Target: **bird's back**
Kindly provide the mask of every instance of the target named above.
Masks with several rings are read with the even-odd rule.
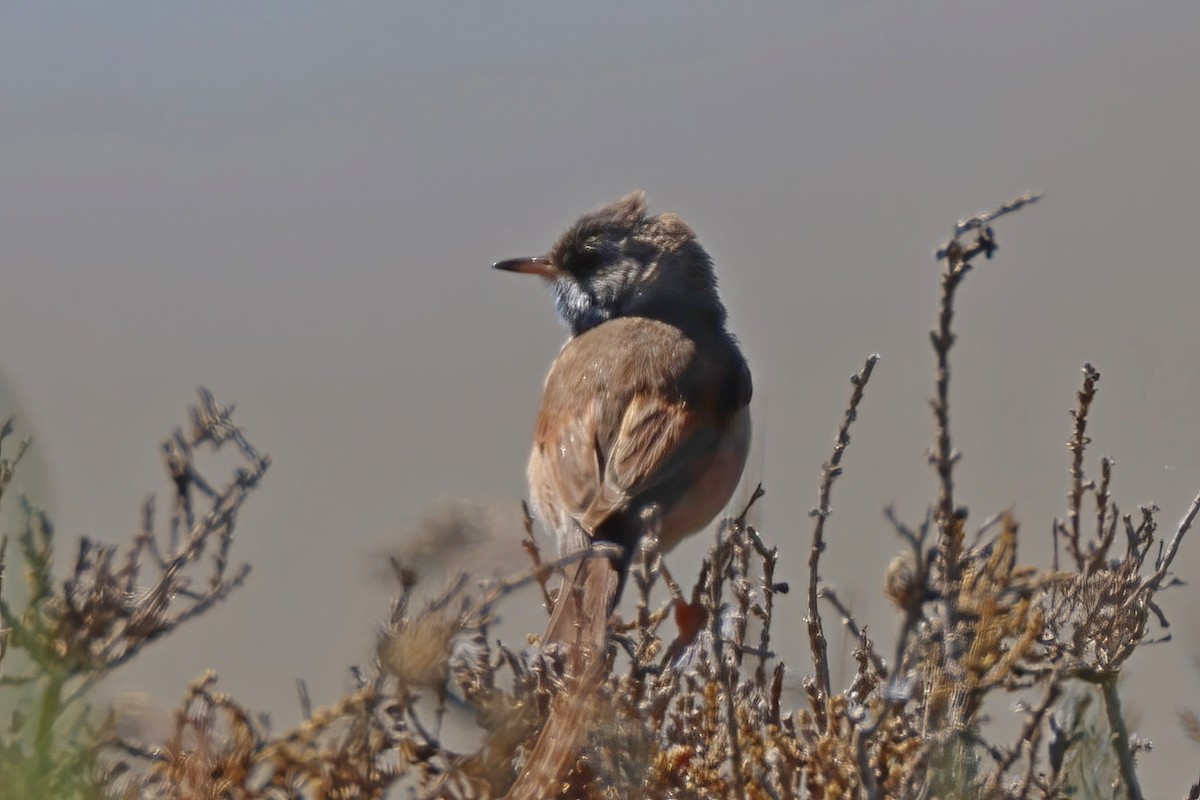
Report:
[[[616,530],[606,537],[604,527],[623,515],[638,514],[648,505],[659,501],[665,487],[698,480],[734,427],[745,426],[748,443],[748,419],[744,411],[751,394],[749,372],[736,346],[724,330],[710,334],[715,341],[705,341],[670,324],[642,317],[624,317],[610,320],[568,341],[556,360],[547,379],[529,469],[533,500],[541,518],[562,536],[575,522],[590,537],[626,543]],[[726,465],[734,485],[744,463],[744,443],[735,443],[734,464]],[[587,543],[564,543],[566,550],[574,550]],[[718,509],[697,525],[702,528]]]

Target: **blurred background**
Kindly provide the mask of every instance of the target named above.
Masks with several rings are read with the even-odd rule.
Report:
[[[901,546],[881,514],[885,503],[916,524],[936,493],[927,463],[937,269],[932,253],[958,218],[1037,188],[1047,199],[997,224],[1000,254],[968,277],[959,298],[952,403],[959,495],[975,522],[1010,507],[1022,523],[1021,561],[1048,566],[1051,520],[1065,511],[1070,410],[1085,360],[1102,372],[1088,466],[1116,457],[1115,498],[1125,512],[1155,501],[1169,530],[1200,486],[1196,228],[1200,195],[1200,4],[1181,2],[727,4],[679,0],[654,4],[472,3],[249,4],[7,3],[0,7],[0,359],[4,406],[36,440],[22,487],[56,519],[65,559],[79,534],[119,542],[135,532],[145,495],[169,490],[157,447],[204,383],[275,461],[241,519],[236,552],[255,567],[247,586],[219,608],[153,647],[103,685],[109,697],[144,691],[169,708],[206,667],[220,670],[221,688],[285,726],[301,717],[292,678],[305,678],[315,705],[333,701],[348,683],[348,666],[371,659],[373,634],[395,589],[385,556],[455,525],[467,536],[451,561],[486,574],[519,570],[524,467],[544,372],[564,339],[543,286],[488,269],[496,259],[541,253],[577,214],[643,187],[654,210],[675,210],[692,224],[717,263],[724,297],[756,377],[756,438],[748,478],[767,487],[756,518],[793,586],[775,642],[796,676],[808,674],[801,591],[817,482],[855,373],[870,352],[881,353],[835,493],[823,573],[879,641],[890,641],[897,617],[879,592],[884,567]],[[1200,707],[1200,597],[1191,585],[1162,596],[1174,640],[1142,649],[1124,679],[1131,727],[1156,745],[1140,762],[1149,794],[1179,797],[1194,778],[1196,749],[1177,726],[1177,710]],[[503,604],[500,635],[517,644],[544,619],[534,591]],[[709,538],[697,537],[669,559],[676,576],[693,576]],[[1194,532],[1175,565],[1184,579],[1200,578],[1200,532]],[[841,676],[853,668],[834,614],[826,621]],[[444,563],[431,551],[422,575],[434,590]]]

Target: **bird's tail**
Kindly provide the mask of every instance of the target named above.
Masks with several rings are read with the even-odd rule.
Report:
[[[566,645],[563,686],[552,702],[548,718],[513,785],[505,796],[505,800],[540,800],[557,795],[557,786],[577,760],[595,710],[592,706],[607,671],[606,645],[608,620],[619,597],[628,563],[623,555],[591,554],[565,568],[563,583],[541,645]]]
[[[607,624],[621,591],[626,570],[623,556],[590,555],[564,569],[563,583],[541,644],[560,643],[598,653],[602,651],[606,643]]]

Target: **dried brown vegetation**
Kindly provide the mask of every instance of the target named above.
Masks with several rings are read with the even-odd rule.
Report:
[[[176,430],[163,445],[167,470],[175,488],[175,500],[165,532],[158,529],[153,497],[144,504],[141,529],[124,550],[80,538],[68,577],[59,584],[53,577],[54,530],[44,513],[23,501],[24,526],[17,539],[29,590],[20,611],[0,596],[0,686],[10,695],[20,692],[0,740],[0,783],[6,797],[61,797],[102,795],[105,785],[126,770],[124,764],[99,760],[106,743],[83,701],[88,689],[98,680],[136,656],[144,647],[227,597],[249,574],[248,564],[230,570],[230,554],[237,514],[270,465],[231,422],[232,407],[222,406],[203,388],[191,414],[191,431]],[[194,466],[197,451],[218,450],[230,443],[239,450],[244,463],[221,489],[214,489]],[[29,444],[25,441],[12,461],[0,460],[0,492],[7,486],[14,465]],[[13,430],[11,419],[0,431],[0,446]],[[192,503],[196,494],[204,497],[205,509],[199,514]],[[8,541],[0,538],[0,577]]]
[[[29,579],[29,598],[22,611],[1,603],[0,660],[19,651],[25,664],[2,682],[4,692],[25,692],[12,724],[0,732],[0,785],[5,796],[238,797],[382,797],[390,791],[424,798],[501,797],[513,783],[552,704],[579,719],[573,767],[545,775],[544,796],[591,798],[968,798],[1141,797],[1136,760],[1145,743],[1128,734],[1116,686],[1124,663],[1167,623],[1157,597],[1174,583],[1171,567],[1200,507],[1199,495],[1176,528],[1161,535],[1156,506],[1123,513],[1111,495],[1113,461],[1103,458],[1094,479],[1087,468],[1088,425],[1100,375],[1086,364],[1073,416],[1066,511],[1054,525],[1055,563],[1041,567],[1020,564],[1017,520],[1003,512],[973,527],[955,496],[956,453],[950,431],[950,361],[955,294],[977,258],[995,254],[992,220],[1037,199],[1026,195],[995,211],[962,221],[937,256],[942,263],[940,312],[931,339],[935,355],[933,468],[939,489],[926,518],[910,526],[887,512],[903,550],[881,578],[903,621],[894,647],[881,649],[819,576],[833,488],[877,358],[872,355],[851,381],[851,397],[817,490],[805,597],[811,665],[786,668],[772,652],[778,597],[790,588],[776,579],[777,551],[742,515],[724,521],[687,597],[663,571],[651,535],[636,556],[630,583],[638,604],[631,620],[613,626],[608,658],[576,678],[557,654],[498,644],[489,633],[496,609],[520,582],[545,582],[557,564],[542,562],[531,534],[525,544],[535,563],[525,576],[475,587],[463,576],[430,601],[414,600],[415,572],[396,565],[401,591],[381,631],[374,664],[355,672],[356,689],[330,707],[313,710],[303,701],[304,723],[274,733],[243,704],[218,692],[212,673],[195,681],[176,714],[174,732],[162,743],[131,742],[77,707],[87,687],[177,625],[223,599],[247,574],[227,567],[236,512],[268,465],[211,396],[202,391],[190,434],[175,433],[165,447],[176,495],[167,535],[155,532],[153,503],[147,503],[142,530],[125,550],[82,542],[70,576],[59,584],[52,579],[50,523],[30,506],[18,542]],[[856,670],[847,686],[833,685],[823,615],[831,608],[857,641]],[[439,737],[441,715],[449,696],[474,711],[483,743],[468,752],[453,752]],[[246,461],[224,488],[213,490],[195,468],[193,453],[234,442]],[[999,696],[1019,708],[1018,735],[1000,739],[983,710]],[[803,703],[793,708],[784,701],[785,675],[803,673]],[[1183,712],[1185,731],[1200,740],[1195,713]],[[13,465],[0,460],[0,493]],[[653,601],[660,583],[668,584],[669,601]],[[208,506],[202,514],[192,510],[197,493]]]

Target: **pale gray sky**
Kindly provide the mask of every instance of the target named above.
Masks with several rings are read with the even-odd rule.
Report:
[[[760,525],[782,549],[786,573],[799,588],[817,479],[847,395],[847,378],[870,352],[882,353],[836,493],[824,572],[881,637],[895,625],[878,580],[898,545],[880,514],[886,501],[916,522],[934,493],[926,464],[937,266],[930,255],[956,218],[1032,188],[1048,191],[1045,202],[999,224],[1000,253],[963,286],[953,399],[962,497],[977,521],[1010,505],[1022,522],[1024,560],[1044,559],[1050,521],[1064,506],[1070,409],[1085,359],[1102,370],[1092,455],[1117,457],[1116,497],[1126,510],[1153,499],[1172,525],[1200,485],[1195,232],[1200,193],[1200,4],[1181,2],[726,4],[676,1],[656,4],[472,3],[251,4],[7,3],[0,10],[0,370],[41,458],[44,493],[63,537],[123,538],[133,530],[144,493],[164,489],[157,446],[202,382],[228,403],[276,463],[242,520],[238,552],[255,565],[249,584],[223,607],[153,648],[109,683],[115,691],[149,687],[172,701],[207,666],[221,670],[223,688],[290,724],[298,715],[291,678],[307,678],[316,704],[334,699],[351,663],[365,661],[392,587],[377,579],[379,553],[418,528],[423,514],[452,498],[512,511],[524,493],[524,462],[543,374],[564,337],[541,286],[488,270],[494,259],[540,253],[577,214],[638,187],[691,222],[716,260],[731,321],[751,360],[758,399],[756,478],[766,483]],[[1178,797],[1196,772],[1173,712],[1185,702],[1200,708],[1200,625],[1186,612],[1200,601],[1190,586],[1162,598],[1176,638],[1135,658],[1127,680],[1137,730],[1157,745],[1141,758],[1152,793]],[[1200,539],[1184,543],[1178,572],[1197,580]],[[510,635],[529,626],[529,596],[507,609]],[[676,574],[694,571],[703,542],[671,557]],[[804,674],[800,650],[785,655]]]

